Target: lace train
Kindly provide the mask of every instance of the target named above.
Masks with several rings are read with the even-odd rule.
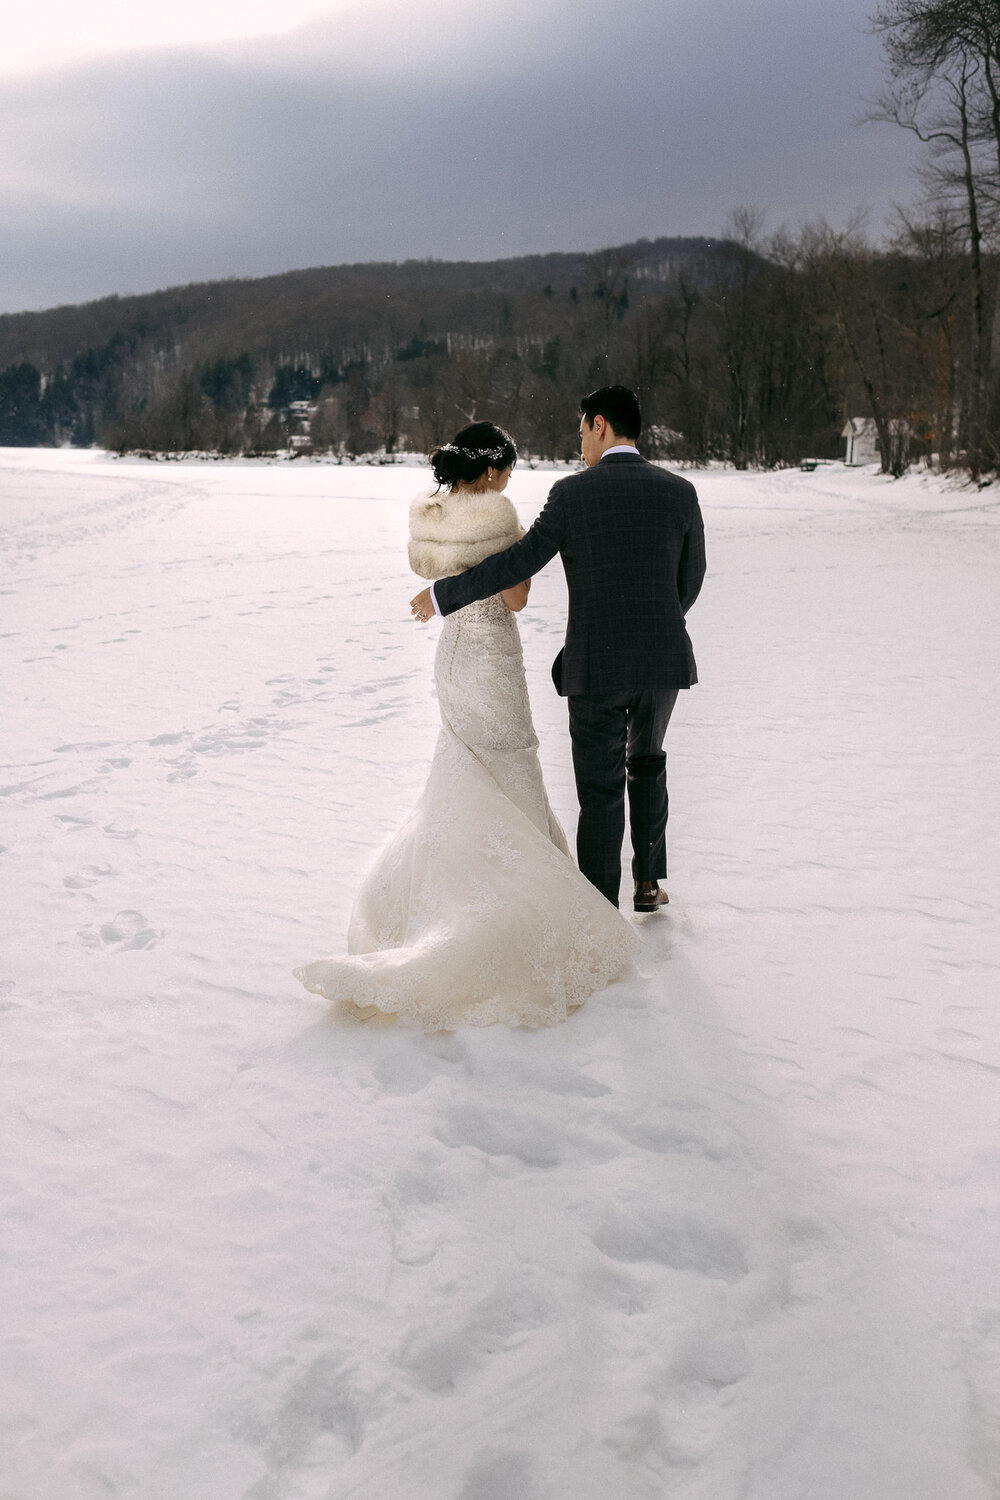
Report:
[[[426,786],[414,812],[379,856],[356,897],[348,934],[348,957],[315,961],[294,971],[306,988],[331,1000],[410,1018],[429,1030],[498,1023],[535,1027],[554,1024],[627,970],[639,940],[631,926],[579,872],[568,853],[565,836],[548,803],[537,758],[516,621],[498,598],[459,611],[444,621],[435,666],[442,727]]]

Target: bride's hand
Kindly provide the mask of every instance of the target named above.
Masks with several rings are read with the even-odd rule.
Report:
[[[501,591],[501,597],[503,601],[511,611],[518,612],[523,609],[527,601],[530,590],[531,579],[528,579],[508,589]]]
[[[425,622],[434,616],[435,612],[429,586],[416,595],[410,602],[412,617],[419,622]]]

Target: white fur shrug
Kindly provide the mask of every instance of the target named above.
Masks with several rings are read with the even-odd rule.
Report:
[[[412,502],[409,514],[409,559],[412,570],[419,576],[431,580],[456,574],[517,542],[524,533],[511,501],[502,493],[488,492],[473,494],[443,491],[436,495],[423,493]]]

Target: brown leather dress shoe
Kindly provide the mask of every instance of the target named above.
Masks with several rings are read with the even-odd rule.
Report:
[[[669,897],[666,891],[660,889],[657,882],[643,882],[635,881],[634,886],[634,896],[633,903],[635,912],[654,912],[669,903]]]

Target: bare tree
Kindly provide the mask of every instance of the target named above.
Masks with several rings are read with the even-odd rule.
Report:
[[[907,129],[930,149],[923,175],[929,199],[937,211],[959,215],[965,231],[969,281],[970,355],[965,395],[965,443],[968,466],[974,475],[997,460],[998,448],[987,432],[985,422],[991,376],[992,355],[984,254],[988,237],[995,231],[1000,169],[1000,6],[993,0],[890,0],[872,17],[875,30],[881,36],[889,67],[889,84],[875,102],[869,118],[888,121]]]

